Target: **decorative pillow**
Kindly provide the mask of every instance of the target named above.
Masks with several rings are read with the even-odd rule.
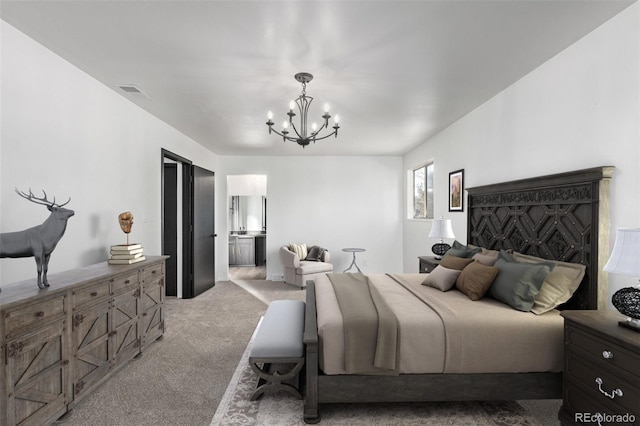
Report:
[[[436,288],[442,291],[448,291],[456,284],[456,280],[462,271],[459,270],[446,268],[441,265],[437,265],[432,272],[428,274],[422,284],[425,285]]]
[[[289,245],[289,250],[296,254],[299,258],[300,260],[304,260],[307,256],[308,252],[307,248],[306,243],[299,244],[291,243]]]
[[[481,252],[481,248],[473,246],[466,246],[462,244],[455,240],[451,249],[448,250],[446,254],[448,254],[459,257],[466,258],[470,258],[476,253]]]
[[[314,246],[309,247],[307,251],[307,256],[303,259],[309,261],[314,261],[318,262],[322,261],[322,259],[326,250],[326,249],[323,248],[316,245],[312,245]]]
[[[532,264],[513,261],[508,261],[513,257],[505,252],[501,251],[495,265],[500,270],[490,290],[491,296],[500,301],[509,305],[515,309],[522,311],[530,311],[533,306],[535,298],[542,286],[543,282],[549,274],[553,265],[548,262]]]
[[[440,265],[450,269],[453,269],[461,271],[468,265],[473,262],[473,259],[460,257],[448,254],[447,254],[441,259]]]
[[[551,262],[556,265],[543,283],[539,293],[535,297],[534,305],[531,311],[537,314],[541,314],[553,309],[562,304],[568,301],[580,285],[585,274],[586,266],[581,264],[557,261],[550,261],[537,257],[514,252],[513,257],[515,260],[528,263]]]
[[[492,285],[499,271],[497,267],[484,265],[477,261],[474,261],[462,270],[456,282],[456,287],[473,301],[481,299],[487,292]]]
[[[498,252],[496,251],[495,250],[495,255],[491,253],[485,253],[483,248],[483,252],[474,254],[472,257],[472,260],[475,260],[486,266],[493,266],[497,260],[498,256]],[[489,252],[488,249],[487,252]]]

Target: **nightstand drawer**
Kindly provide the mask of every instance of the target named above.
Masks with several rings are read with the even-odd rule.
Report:
[[[565,390],[564,396],[566,412],[561,412],[561,416],[565,417],[572,424],[600,425],[604,426],[623,425],[636,426],[640,425],[640,416],[630,412],[615,412],[596,401],[576,387],[572,386]],[[598,419],[602,419],[599,424]]]
[[[595,401],[621,414],[629,411],[640,416],[640,391],[635,387],[616,375],[609,372],[607,366],[600,363],[596,364],[579,358],[570,351],[565,354],[566,358],[565,374],[569,380],[578,383],[585,393],[589,394]]]
[[[568,341],[567,343],[586,352],[595,358],[601,361],[603,365],[611,365],[624,370],[626,374],[633,375],[640,379],[640,355],[624,349],[617,345],[610,342],[585,333],[575,328],[571,328],[568,334]]]

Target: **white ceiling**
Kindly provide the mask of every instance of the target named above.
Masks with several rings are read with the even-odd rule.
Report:
[[[498,93],[627,7],[636,0],[589,0],[355,1],[183,1],[69,1],[1,1],[0,12],[2,19],[170,125],[220,155],[400,155],[417,146]],[[327,139],[304,149],[267,132],[266,111],[273,110],[278,129],[285,118],[289,102],[300,94],[301,86],[292,76],[303,70],[316,76],[307,86],[307,94],[315,98],[309,117],[319,121],[325,101],[341,116],[340,137]],[[116,86],[133,83],[151,97],[127,95]]]

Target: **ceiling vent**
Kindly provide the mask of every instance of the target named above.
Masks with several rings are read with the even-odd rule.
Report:
[[[149,99],[151,99],[151,97],[139,88],[137,86],[130,84],[125,84],[121,85],[117,85],[121,90],[134,97],[139,97]]]

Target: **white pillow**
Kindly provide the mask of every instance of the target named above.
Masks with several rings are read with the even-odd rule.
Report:
[[[306,244],[306,243],[299,244],[291,243],[289,245],[289,250],[296,254],[299,258],[300,260],[304,260],[307,257],[308,251]]]
[[[458,277],[462,271],[460,270],[451,269],[438,265],[432,272],[428,274],[422,284],[425,285],[436,288],[442,291],[447,291],[451,289],[455,284]]]

